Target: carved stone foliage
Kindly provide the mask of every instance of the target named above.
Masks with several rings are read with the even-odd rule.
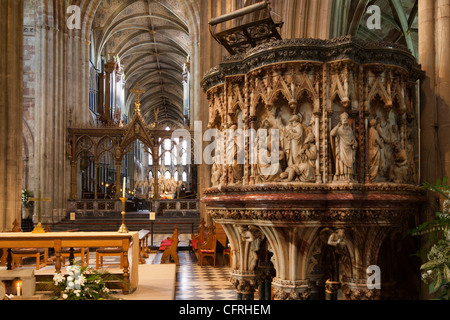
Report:
[[[272,283],[273,289],[274,297],[279,300],[308,300],[309,296],[310,296],[311,290],[309,287],[309,282],[306,280],[300,280],[296,281],[288,280],[282,280],[278,278],[275,278]]]
[[[416,100],[413,82],[423,75],[413,57],[401,47],[385,43],[363,42],[349,37],[331,40],[295,39],[276,41],[256,47],[242,54],[230,57],[205,75],[203,84],[209,103],[209,127],[220,129],[239,128],[244,130],[244,141],[241,146],[245,159],[243,163],[229,163],[221,167],[217,165],[213,168],[212,186],[278,183],[380,183],[413,184],[417,182],[417,140],[418,122],[414,104]],[[217,157],[226,157],[224,153],[216,153]],[[227,142],[221,141],[226,151]],[[381,54],[379,48],[386,48]]]
[[[285,209],[287,210],[279,209],[260,210],[252,209],[208,209],[208,214],[213,218],[218,220],[222,219],[245,220],[253,219],[254,220],[265,220],[283,222],[296,222],[305,221],[326,222],[330,223],[337,222],[347,222],[358,221],[375,222],[379,220],[384,220],[392,223],[401,221],[405,216],[417,214],[417,209],[407,208],[403,209],[399,208],[393,209],[341,209],[332,209],[328,210],[312,209],[299,210]]]
[[[344,284],[342,287],[342,291],[347,301],[348,300],[377,300],[380,298],[381,292],[380,290],[374,289],[369,289],[368,290],[367,285],[363,284],[358,285],[352,284]]]

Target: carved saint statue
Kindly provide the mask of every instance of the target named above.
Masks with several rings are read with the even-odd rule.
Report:
[[[302,125],[303,120],[301,115],[294,115],[289,119],[290,123],[285,130],[285,134],[287,138],[288,143],[286,151],[287,161],[288,166],[291,166],[295,164],[299,164],[301,160],[300,150],[303,144],[305,137],[305,131]]]
[[[257,151],[255,155],[257,160],[257,164],[256,169],[257,169],[256,182],[261,183],[273,181],[278,179],[281,172],[280,155],[282,152],[278,144],[278,150],[272,150],[273,147],[276,148],[276,146],[272,144],[272,135],[271,128],[272,126],[269,120],[267,119],[263,121],[261,129],[266,130],[266,131],[259,132],[267,136],[265,139],[259,139],[258,135],[258,142],[256,146]],[[279,153],[275,163],[273,163],[272,158],[272,153],[278,151]]]
[[[216,186],[220,185],[222,175],[223,171],[223,161],[221,158],[221,156],[219,148],[216,148],[215,152],[214,161],[211,171],[211,182],[212,186]]]
[[[369,169],[369,173],[370,181],[374,181],[379,175],[381,171],[382,164],[382,155],[383,143],[380,137],[376,128],[377,123],[378,122],[374,119],[370,121],[369,138],[369,165],[370,165]]]
[[[335,174],[334,181],[348,181],[353,180],[354,172],[354,167],[357,144],[353,131],[348,122],[350,116],[345,112],[340,115],[340,122],[330,133],[335,162]]]
[[[232,158],[232,164],[230,164],[230,168],[231,174],[229,177],[229,184],[234,185],[238,185],[242,184],[243,172],[243,164],[239,162],[240,157],[244,147],[242,144],[242,140],[236,125],[230,127],[231,131],[236,133],[233,140],[227,141],[233,145],[227,146],[227,161]]]

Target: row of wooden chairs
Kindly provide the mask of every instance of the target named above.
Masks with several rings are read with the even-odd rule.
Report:
[[[36,258],[36,270],[47,266],[48,252],[48,248],[15,248],[11,250],[12,254],[12,269],[23,266],[23,258],[32,257]],[[121,248],[115,247],[101,247],[96,250],[96,269],[98,269],[104,265],[103,257],[108,256],[120,256],[120,268],[123,268],[123,257]],[[81,268],[89,264],[89,248],[73,248],[73,257],[81,257]],[[66,259],[68,260],[70,256],[70,248],[63,248],[61,252],[62,266],[66,266]]]

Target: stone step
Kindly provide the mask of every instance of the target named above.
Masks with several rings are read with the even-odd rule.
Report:
[[[113,231],[117,231],[122,223],[122,218],[100,218],[85,218],[72,221],[65,219],[58,223],[51,226],[51,231],[55,232],[73,230],[75,229],[82,232],[92,232],[96,231],[100,232]],[[172,217],[157,218],[153,225],[153,232],[156,234],[171,234],[176,224],[178,228],[178,231],[182,234],[190,234],[196,231],[200,222],[200,218]],[[125,220],[125,224],[129,231],[137,231],[144,229],[151,230],[152,222],[147,219],[141,219],[135,218],[129,219],[128,216]]]

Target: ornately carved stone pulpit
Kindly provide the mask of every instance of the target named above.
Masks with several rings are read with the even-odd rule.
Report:
[[[396,278],[397,252],[404,224],[419,213],[419,208],[424,198],[419,183],[417,81],[423,75],[416,61],[406,48],[397,44],[361,41],[350,37],[329,40],[301,39],[275,40],[229,57],[205,75],[202,83],[209,102],[209,127],[223,134],[219,140],[223,148],[216,148],[216,160],[212,168],[212,187],[206,190],[203,200],[210,216],[224,228],[232,247],[234,283],[241,298],[251,298],[263,273],[259,267],[268,263],[261,258],[268,255],[275,275],[272,280],[273,293],[277,299],[308,299],[312,291],[325,298],[325,284],[334,283],[332,294],[350,299],[372,299],[392,294],[388,287],[400,293],[401,287]],[[367,267],[378,264],[381,271],[381,290],[367,288]],[[244,161],[227,161],[225,155],[236,156],[240,149]],[[271,155],[278,155],[278,161],[272,161]],[[234,140],[235,149],[227,148]],[[237,131],[235,140],[228,138]]]

